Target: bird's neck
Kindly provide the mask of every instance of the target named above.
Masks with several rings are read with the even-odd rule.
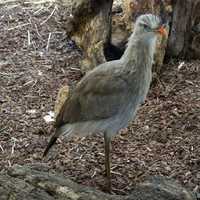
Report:
[[[148,38],[136,37],[133,32],[130,38],[126,49],[121,59],[124,64],[124,66],[125,70],[132,71],[140,71],[151,70],[153,59],[154,54],[156,45],[156,37]]]

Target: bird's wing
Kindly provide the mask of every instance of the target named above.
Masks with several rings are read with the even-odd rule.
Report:
[[[126,104],[126,98],[128,94],[128,87],[127,82],[123,80],[119,74],[115,74],[103,72],[94,73],[87,76],[80,82],[72,93],[71,97],[68,99],[66,101],[62,107],[56,119],[55,127],[58,127],[66,123],[72,123],[91,120],[96,120],[105,119],[113,116],[117,114],[122,107]]]

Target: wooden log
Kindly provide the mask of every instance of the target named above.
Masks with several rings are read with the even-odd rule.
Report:
[[[81,185],[75,183],[68,178],[62,175],[54,173],[50,173],[48,169],[44,165],[40,165],[24,166],[15,165],[7,171],[2,172],[0,175],[0,199],[3,200],[48,200],[62,200],[66,199],[73,200],[113,200],[170,200],[196,200],[195,194],[183,187],[175,181],[164,177],[152,177],[148,179],[144,182],[136,186],[131,193],[132,194],[122,196],[105,193],[101,191],[95,190],[94,188],[88,187]]]
[[[113,0],[72,0],[72,15],[67,22],[66,26],[66,30],[69,35],[83,51],[83,56],[84,58],[81,63],[81,70],[84,72],[91,70],[99,64],[105,62],[104,49],[107,44],[110,40],[111,34],[111,13]]]
[[[171,57],[186,58],[200,58],[199,53],[198,47],[199,43],[199,38],[198,34],[200,33],[196,33],[192,30],[200,23],[200,1],[198,0],[177,0],[175,3],[173,10],[173,17],[172,21],[170,34],[168,42],[167,55]]]

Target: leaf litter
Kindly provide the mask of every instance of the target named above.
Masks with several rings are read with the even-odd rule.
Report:
[[[104,149],[103,138],[98,135],[82,138],[72,138],[68,141],[61,137],[46,158],[42,160],[42,154],[52,132],[52,123],[46,123],[43,117],[47,116],[48,120],[53,118],[52,113],[47,113],[53,109],[56,96],[60,87],[66,84],[75,85],[82,76],[79,69],[79,61],[82,56],[80,51],[65,33],[62,20],[63,15],[70,15],[70,8],[62,8],[53,1],[8,1],[0,1],[0,16],[1,20],[0,27],[0,110],[0,171],[17,164],[24,164],[45,163],[53,171],[58,171],[78,183],[104,190],[105,186],[104,161]],[[150,175],[162,175],[176,179],[192,190],[199,191],[200,183],[199,172],[200,166],[200,79],[200,61],[181,61],[164,65],[159,83],[152,86],[147,99],[139,110],[136,120],[126,129],[121,131],[112,141],[112,181],[115,194],[127,194],[133,189],[135,185]]]

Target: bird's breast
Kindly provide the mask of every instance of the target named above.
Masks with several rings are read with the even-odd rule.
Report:
[[[126,111],[131,120],[133,120],[137,111],[138,107],[139,109],[140,104],[144,103],[145,100],[148,92],[149,90],[150,85],[152,77],[151,69],[147,70],[139,71],[135,76],[132,82],[131,95],[127,104],[128,105]]]
[[[141,97],[140,102],[141,103],[143,103],[145,100],[150,87],[150,85],[152,78],[152,74],[151,70],[152,69],[148,70],[143,74],[145,75],[141,78],[140,87],[140,99]]]

